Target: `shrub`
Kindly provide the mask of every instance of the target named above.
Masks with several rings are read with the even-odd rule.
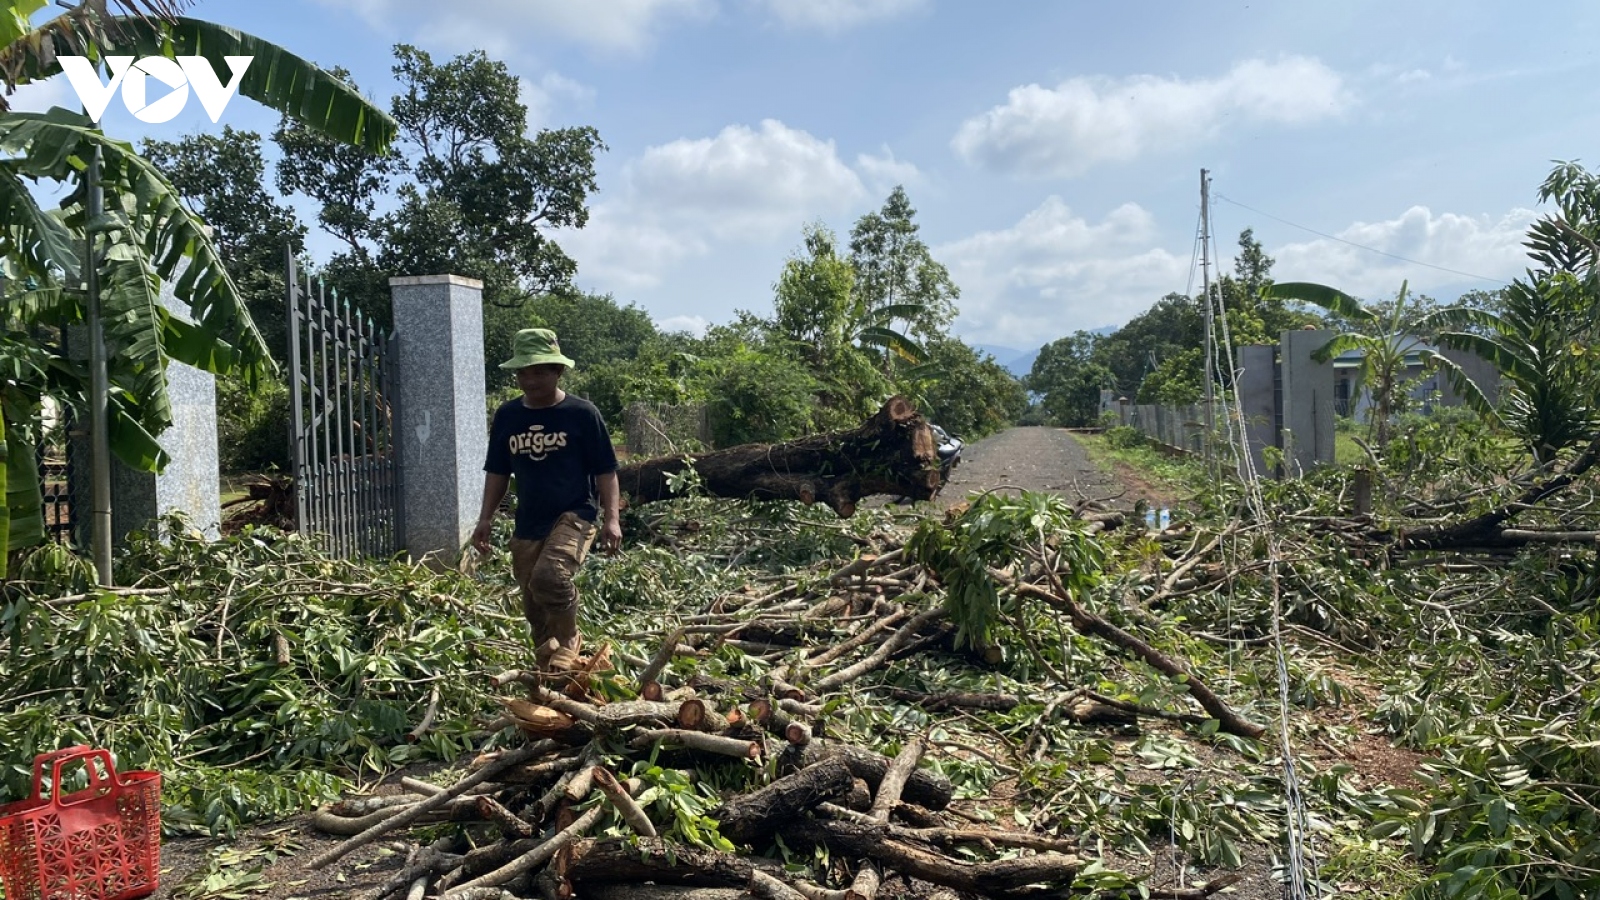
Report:
[[[260,471],[273,469],[288,470],[290,466],[288,434],[290,422],[289,393],[286,384],[276,381],[265,381],[252,388],[239,379],[224,378],[217,381],[217,418],[219,461],[222,471],[231,473]]]

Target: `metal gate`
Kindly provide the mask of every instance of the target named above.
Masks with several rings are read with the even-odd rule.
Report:
[[[74,464],[74,442],[69,438],[73,427],[70,412],[61,408],[54,416],[53,427],[42,427],[36,450],[36,460],[42,488],[42,510],[45,532],[48,537],[59,542],[71,544],[77,540],[78,506],[73,502]]]
[[[399,449],[395,434],[395,393],[392,388],[394,334],[381,334],[370,317],[340,301],[321,281],[298,272],[291,249],[286,254],[286,269],[291,409],[291,441],[296,495],[297,525],[302,534],[323,536],[328,552],[341,557],[388,556],[400,550]]]

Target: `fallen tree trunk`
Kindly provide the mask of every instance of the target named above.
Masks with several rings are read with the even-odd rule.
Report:
[[[779,444],[751,444],[703,454],[657,458],[618,469],[619,487],[634,506],[674,497],[668,478],[693,469],[704,492],[719,497],[826,503],[841,519],[853,515],[861,498],[877,494],[905,496],[920,500],[931,499],[942,484],[935,443],[926,421],[904,397],[892,397],[875,415],[854,430],[815,435]]]
[[[831,758],[841,759],[854,777],[862,780],[877,792],[893,761],[878,753],[855,746],[814,741],[803,745],[791,746],[779,756],[779,770],[799,770]],[[946,778],[924,769],[916,769],[910,773],[902,791],[904,800],[932,810],[941,810],[947,807],[953,798],[955,788]]]
[[[658,884],[744,888],[750,881],[752,872],[759,868],[772,874],[781,874],[781,864],[772,861],[747,857],[680,844],[669,846],[660,839],[640,839],[635,843],[623,839],[612,838],[603,840],[581,839],[573,845],[566,875],[576,885],[591,883],[631,883],[654,882]]]
[[[768,837],[779,825],[826,800],[848,793],[854,780],[844,760],[831,758],[778,780],[755,792],[729,798],[714,814],[724,835],[738,843],[753,844]]]
[[[1029,885],[1040,884],[1063,889],[1071,886],[1082,864],[1077,857],[1049,852],[1031,856],[985,862],[971,863],[946,857],[920,845],[890,837],[888,825],[870,826],[851,822],[796,819],[779,832],[789,842],[804,845],[826,845],[832,853],[872,860],[899,873],[982,896],[1006,896]]]

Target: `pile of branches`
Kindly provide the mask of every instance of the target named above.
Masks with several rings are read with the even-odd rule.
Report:
[[[505,713],[490,731],[517,735],[507,747],[477,755],[464,777],[445,787],[401,778],[402,793],[347,799],[317,812],[313,826],[348,838],[309,863],[320,869],[378,841],[444,822],[475,823],[439,838],[433,826],[406,848],[405,862],[374,896],[381,898],[629,897],[699,900],[745,897],[869,900],[896,883],[922,897],[939,890],[995,898],[1065,897],[1085,864],[1074,841],[1040,832],[998,829],[951,805],[954,786],[926,764],[937,753],[975,753],[926,733],[909,735],[892,756],[830,734],[829,716],[855,682],[906,655],[939,651],[983,654],[982,644],[960,643],[948,606],[937,601],[947,577],[908,546],[885,544],[832,571],[800,573],[721,597],[696,614],[654,633],[659,648],[650,659],[613,653],[608,643],[569,677],[514,669],[491,679]],[[1041,600],[1081,633],[1103,640],[1185,684],[1204,715],[1156,710],[1082,690],[1063,695],[1044,714],[1085,724],[1123,723],[1144,714],[1188,721],[1216,718],[1220,729],[1256,738],[1263,730],[1234,712],[1195,675],[1077,601],[1051,566],[988,572],[1009,591]],[[1000,693],[893,691],[892,698],[936,712],[1012,709],[1025,699]],[[727,647],[771,665],[749,680],[698,674],[692,660],[726,652]],[[1149,897],[1200,898],[1232,882],[1224,877],[1199,888],[1141,889]],[[687,815],[668,784],[704,801],[704,818]],[[800,876],[781,861],[789,854],[829,862]],[[1087,532],[1121,525],[1115,513],[1091,513]]]

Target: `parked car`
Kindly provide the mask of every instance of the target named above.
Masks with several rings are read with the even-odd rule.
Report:
[[[941,481],[947,482],[954,468],[959,465],[964,443],[961,439],[950,434],[939,425],[930,423],[930,428],[936,441],[937,452],[940,463]]]

